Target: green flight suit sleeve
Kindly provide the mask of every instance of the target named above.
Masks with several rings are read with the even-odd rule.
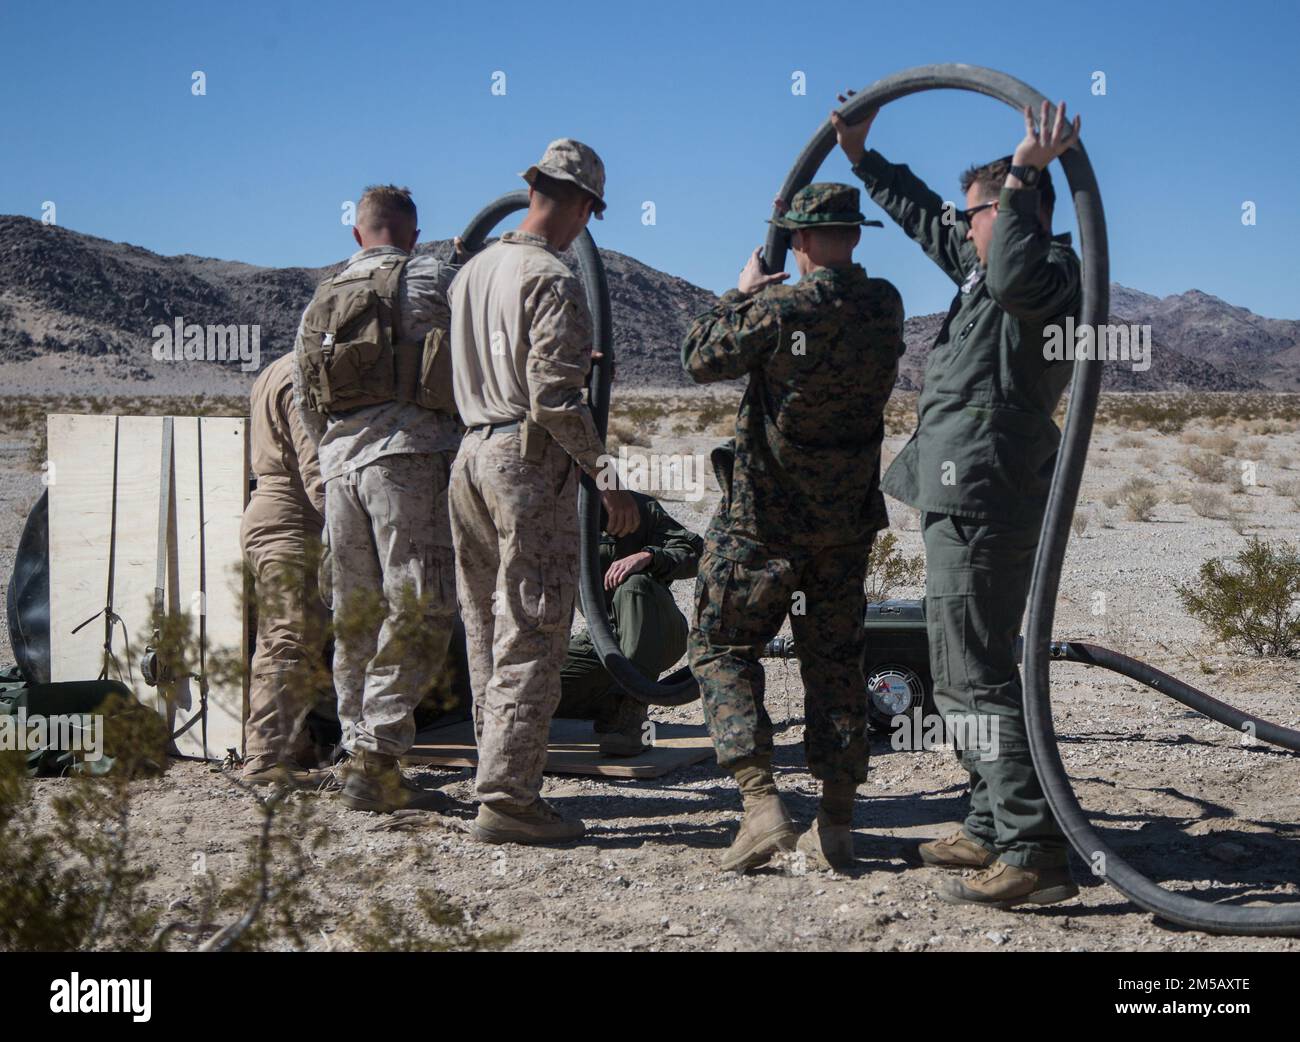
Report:
[[[682,353],[683,368],[698,384],[738,378],[763,364],[780,343],[781,327],[778,310],[767,305],[774,291],[787,287],[775,287],[748,297],[734,289],[726,292],[712,309],[694,320],[683,342]]]
[[[986,283],[990,295],[1007,313],[1022,321],[1041,322],[1076,311],[1081,292],[1081,271],[1071,252],[1051,252],[1052,239],[1039,220],[1040,192],[1036,189],[1016,189],[1003,187],[989,249]]]
[[[697,573],[699,560],[703,550],[703,539],[680,525],[653,499],[644,504],[650,523],[644,550],[652,553],[653,559],[646,571],[651,577],[666,584],[677,580],[694,578]]]
[[[974,247],[966,241],[969,224],[961,218],[961,209],[945,208],[945,202],[905,165],[890,164],[878,151],[868,149],[852,170],[863,182],[872,200],[891,217],[956,284],[962,285],[969,271],[979,262]]]

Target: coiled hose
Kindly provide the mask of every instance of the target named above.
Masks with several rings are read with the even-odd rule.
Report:
[[[579,494],[580,562],[579,597],[593,644],[606,670],[626,693],[648,704],[670,706],[686,704],[699,698],[698,685],[687,666],[656,682],[643,676],[621,651],[605,603],[599,552],[601,534],[599,493],[592,478],[584,473],[581,478]],[[593,322],[593,350],[599,354],[590,376],[590,406],[596,426],[603,439],[606,432],[614,363],[611,310],[607,279],[599,253],[589,232],[585,229],[573,245]],[[500,196],[471,219],[460,238],[470,253],[479,249],[493,229],[507,216],[528,206],[528,190],[520,190]]]
[[[1050,807],[1075,850],[1090,864],[1105,867],[1100,875],[1141,908],[1171,922],[1212,933],[1255,935],[1300,935],[1300,909],[1293,907],[1251,907],[1215,904],[1163,889],[1124,861],[1093,829],[1071,788],[1057,745],[1050,703],[1050,637],[1061,570],[1087,454],[1099,392],[1103,363],[1096,358],[1076,360],[1070,399],[1032,574],[1024,639],[1025,715],[1032,757]],[[1026,105],[1036,112],[1045,99],[1028,85],[995,70],[960,64],[940,64],[913,68],[884,78],[859,92],[839,111],[849,123],[858,122],[872,110],[910,94],[937,89],[956,89],[988,95],[1021,111]],[[1108,258],[1104,214],[1094,173],[1081,143],[1060,157],[1077,213],[1082,256],[1083,299],[1081,322],[1098,328],[1108,321]],[[811,181],[836,142],[829,119],[819,127],[796,161],[778,195],[787,200]],[[1259,734],[1292,740],[1295,733],[1249,717],[1211,699],[1213,706],[1201,700],[1200,711],[1240,719],[1238,725],[1254,719]],[[783,270],[789,233],[770,224],[764,257],[768,272]],[[1109,667],[1159,673],[1118,655]],[[1173,694],[1177,682],[1161,673],[1152,687]]]

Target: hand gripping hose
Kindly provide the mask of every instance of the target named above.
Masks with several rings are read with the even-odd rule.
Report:
[[[580,559],[579,594],[582,608],[594,646],[606,670],[626,693],[648,704],[672,706],[686,704],[698,699],[698,686],[687,666],[658,681],[648,679],[623,655],[606,609],[599,555],[601,533],[599,493],[591,476],[582,474],[579,495]],[[606,434],[614,362],[610,297],[604,268],[592,236],[585,230],[573,245],[593,322],[593,348],[600,356],[593,367],[590,380],[590,404],[595,424],[602,437]],[[528,190],[520,190],[503,195],[478,213],[468,224],[460,239],[471,252],[481,248],[489,233],[507,216],[528,206]]]
[[[1099,393],[1102,361],[1076,359],[1069,405],[1032,574],[1024,642],[1025,715],[1031,754],[1051,809],[1077,853],[1091,865],[1104,866],[1103,877],[1137,905],[1166,920],[1205,932],[1253,935],[1300,935],[1300,908],[1236,906],[1207,902],[1164,889],[1129,866],[1093,829],[1072,790],[1057,747],[1050,702],[1050,636],[1062,565],[1085,463]],[[857,122],[872,110],[910,94],[937,89],[965,90],[987,95],[1020,110],[1027,105],[1035,112],[1045,99],[1028,85],[997,71],[960,63],[916,67],[884,78],[857,93],[840,111],[849,123]],[[1082,143],[1061,157],[1078,219],[1083,266],[1083,300],[1081,321],[1097,328],[1107,322],[1109,270],[1104,216],[1096,180]],[[778,195],[786,201],[811,181],[836,141],[829,120],[818,129],[796,161]],[[783,270],[789,233],[770,225],[764,257],[768,271]]]

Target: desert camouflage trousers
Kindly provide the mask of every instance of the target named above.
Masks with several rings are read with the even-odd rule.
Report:
[[[414,711],[444,665],[456,610],[455,569],[448,515],[447,488],[453,453],[391,455],[330,480],[326,486],[326,525],[330,550],[335,635],[334,676],[344,749],[400,756],[410,748],[415,736]]]
[[[253,580],[258,624],[249,685],[249,713],[245,728],[245,762],[249,770],[259,770],[295,760],[307,747],[302,731],[305,718],[327,687],[321,671],[328,614],[318,594],[314,558],[322,534],[304,509],[287,498],[255,493],[245,511],[241,525],[241,541],[245,562]]]
[[[540,793],[550,723],[561,696],[561,667],[566,655],[575,601],[578,569],[577,470],[567,453],[549,437],[538,463],[521,459],[519,433],[478,430],[466,434],[452,472],[450,498],[460,607],[466,634],[479,762],[476,779],[477,797],[484,803],[521,807],[533,802]]]
[[[869,757],[866,690],[862,670],[864,643],[864,581],[870,542],[818,550],[794,559],[772,557],[740,563],[719,556],[707,548],[701,559],[696,587],[696,615],[688,640],[689,663],[700,687],[706,721],[716,749],[718,763],[725,768],[751,756],[770,758],[773,751],[772,723],[764,702],[765,674],[759,655],[789,614],[804,692],[806,760],[811,774],[824,782],[865,782]]]

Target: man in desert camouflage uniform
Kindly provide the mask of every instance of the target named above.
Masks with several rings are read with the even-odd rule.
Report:
[[[410,801],[397,762],[415,740],[414,710],[444,663],[456,608],[453,554],[447,504],[448,479],[461,431],[449,401],[435,409],[405,395],[355,408],[313,409],[306,399],[321,395],[318,349],[346,336],[346,324],[321,332],[309,305],[296,344],[298,399],[318,438],[321,476],[326,488],[326,530],[332,562],[332,602],[335,615],[334,675],[343,746],[350,757],[341,799],[356,810],[390,811]],[[400,268],[394,300],[382,301],[384,322],[393,322],[392,339],[414,348],[446,334],[450,319],[445,293],[456,268],[429,255],[410,256],[419,234],[416,206],[405,188],[369,187],[359,201],[353,235],[360,248],[338,274],[321,285],[337,291]]]
[[[559,257],[604,207],[604,165],[593,150],[579,142],[564,138],[550,144],[541,160],[522,175],[530,186],[528,212],[520,227],[469,260],[451,287],[454,400],[468,429],[453,470],[450,496],[459,599],[467,639],[479,760],[475,785],[481,806],[471,834],[482,842],[559,843],[583,835],[583,823],[565,819],[539,796],[550,722],[561,695],[560,674],[571,627],[578,568],[577,481],[574,462],[595,479],[603,474],[606,452],[582,393],[592,358],[592,325],[582,285]],[[610,533],[618,537],[636,528],[637,506],[627,491],[604,491]]]
[[[324,495],[316,449],[293,402],[294,355],[290,352],[264,368],[251,391],[250,458],[257,482],[241,521],[241,549],[254,582],[257,605],[257,638],[252,662],[243,779],[256,785],[282,781],[309,782],[299,755],[306,750],[301,727],[317,696],[313,683],[319,672],[328,616],[316,587],[316,569],[312,559],[319,546],[324,520]]]
[[[697,615],[689,637],[689,655],[720,764],[734,773],[745,805],[741,830],[721,863],[725,871],[745,871],[796,845],[796,832],[774,785],[772,725],[763,703],[764,673],[759,652],[790,615],[805,693],[805,745],[809,769],[823,784],[818,818],[797,844],[818,865],[843,869],[852,864],[851,822],[856,788],[867,777],[866,690],[862,674],[864,579],[871,542],[888,520],[878,484],[884,413],[903,348],[901,298],[892,283],[871,277],[851,259],[864,221],[855,187],[821,182],[798,191],[778,226],[789,229],[801,279],[795,286],[775,286],[786,274],[763,275],[760,250],[754,251],[737,287],[693,323],[683,345],[683,365],[697,383],[749,377],[737,418],[733,471],[719,475],[725,494],[708,530],[696,591]]]

